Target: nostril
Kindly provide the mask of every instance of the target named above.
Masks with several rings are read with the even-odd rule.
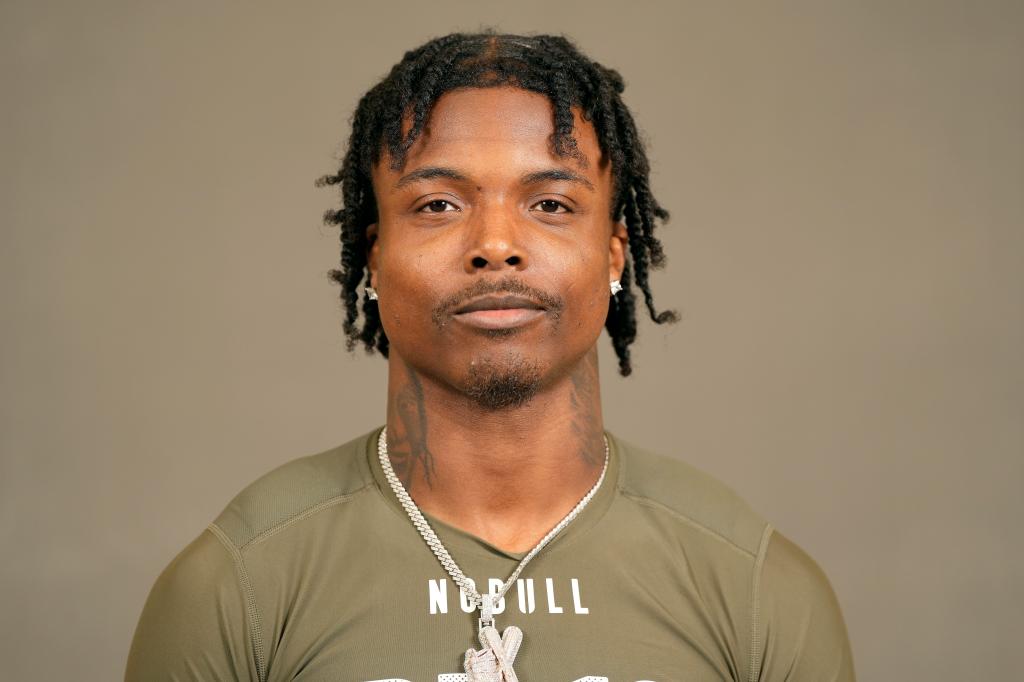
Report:
[[[477,256],[472,259],[472,265],[477,268],[482,268],[487,265],[487,261],[484,257]]]
[[[511,256],[506,259],[506,263],[512,266],[515,266],[519,264],[521,260],[519,256]]]

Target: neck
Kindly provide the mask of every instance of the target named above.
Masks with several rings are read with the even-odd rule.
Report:
[[[485,408],[458,392],[430,380],[393,355],[389,364],[388,407],[388,450],[393,469],[421,510],[508,551],[527,551],[575,506],[600,477],[605,459],[596,349],[592,349],[564,379],[555,382],[521,406],[496,410]]]

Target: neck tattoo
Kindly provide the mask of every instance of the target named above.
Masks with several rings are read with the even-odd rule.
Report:
[[[483,649],[479,650],[469,649],[465,652],[464,666],[469,682],[519,682],[512,666],[523,637],[521,629],[513,625],[508,627],[499,636],[493,614],[494,606],[510,588],[527,564],[550,542],[575,519],[594,496],[604,480],[609,460],[609,441],[604,437],[605,456],[603,469],[596,483],[568,514],[537,543],[525,556],[499,590],[482,596],[461,570],[428,523],[396,475],[391,465],[387,448],[387,427],[381,431],[378,441],[378,456],[387,481],[416,528],[449,575],[480,612],[478,624],[478,638]]]

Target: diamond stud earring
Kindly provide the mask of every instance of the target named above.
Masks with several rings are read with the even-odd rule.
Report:
[[[374,301],[378,301],[378,295],[374,288],[367,285],[364,289],[365,295],[368,300]]]
[[[618,293],[623,290],[623,288],[619,280],[617,279],[615,280],[611,280],[610,287],[611,295],[614,296]]]

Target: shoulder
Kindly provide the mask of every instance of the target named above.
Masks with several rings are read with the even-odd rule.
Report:
[[[618,486],[623,495],[639,504],[659,509],[684,523],[695,527],[742,551],[752,559],[761,551],[771,531],[769,523],[757,513],[731,488],[713,476],[685,462],[648,451],[616,437],[615,442],[621,453],[622,469]]]
[[[685,462],[654,453],[614,437],[622,462],[618,485],[623,498],[694,531],[685,541],[711,564],[716,586],[734,576],[732,595],[742,595],[735,618],[750,655],[748,679],[769,682],[786,679],[807,679],[852,682],[854,675],[850,645],[839,603],[826,574],[812,557],[758,514],[730,487],[709,474]],[[742,570],[736,570],[735,558],[742,558]],[[732,549],[724,554],[716,552],[717,547]]]
[[[325,451],[292,460],[257,479],[238,494],[210,526],[171,562],[154,584],[139,621],[129,657],[126,680],[173,679],[235,679],[241,671],[246,679],[264,679],[266,671],[265,645],[251,570],[242,556],[255,542],[292,524],[349,501],[374,484],[366,455],[377,430]]]
[[[763,558],[758,583],[755,587],[756,610],[755,641],[759,650],[754,657],[761,661],[760,680],[781,679],[795,673],[796,679],[818,679],[838,681],[852,681],[855,677],[849,637],[838,599],[826,574],[811,556],[786,536],[776,531],[772,535]]]
[[[164,679],[234,679],[238,671],[245,671],[251,679],[257,679],[258,673],[250,640],[245,634],[251,621],[246,595],[240,584],[233,550],[215,533],[208,529],[186,547],[162,572],[151,589],[135,630],[126,665],[125,681]]]
[[[789,538],[776,530],[772,534],[763,557],[762,578],[762,587],[769,586],[774,588],[764,593],[765,601],[779,599],[786,601],[786,596],[801,595],[814,598],[808,601],[819,604],[826,604],[834,600],[834,595],[827,577],[817,562],[803,549]]]
[[[261,477],[242,490],[227,506],[211,526],[220,531],[231,544],[239,549],[285,525],[347,500],[373,485],[373,479],[367,460],[367,446],[379,431],[375,429],[348,442],[325,451],[291,460]]]

